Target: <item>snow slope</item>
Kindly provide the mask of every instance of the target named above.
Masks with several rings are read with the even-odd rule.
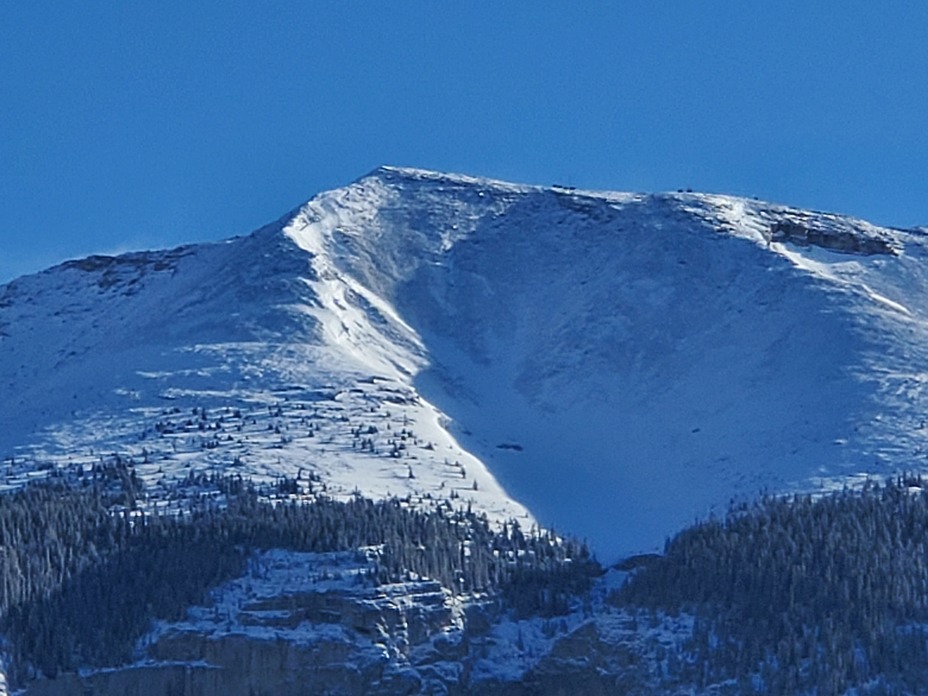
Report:
[[[344,188],[325,193],[253,235],[219,244],[72,262],[0,287],[0,451],[7,485],[116,452],[129,454],[154,492],[196,469],[227,469],[270,479],[282,473],[317,477],[334,494],[407,495],[421,503],[445,498],[487,510],[496,520],[519,515],[588,538],[603,559],[654,547],[693,518],[763,490],[817,490],[903,469],[925,469],[927,355],[925,233],[880,228],[859,220],[724,196],[693,194],[640,195],[521,186],[461,176],[385,167]]]
[[[0,407],[0,451],[3,457],[0,486],[14,487],[31,478],[60,473],[68,477],[119,457],[130,458],[149,489],[152,505],[166,504],[189,474],[226,472],[272,483],[286,474],[330,496],[406,497],[426,505],[447,499],[459,507],[471,504],[499,520],[518,518],[529,524],[533,521],[522,506],[508,498],[480,461],[462,449],[442,425],[446,418],[417,393],[409,377],[425,359],[411,332],[368,306],[350,320],[369,328],[356,351],[338,337],[339,318],[331,314],[329,281],[316,273],[311,257],[285,236],[281,222],[229,242],[112,258],[92,257],[17,280],[0,290],[0,386],[5,396]]]

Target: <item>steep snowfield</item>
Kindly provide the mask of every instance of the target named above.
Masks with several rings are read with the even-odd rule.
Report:
[[[169,251],[70,262],[38,275],[22,278],[0,290],[0,381],[5,396],[0,407],[1,486],[16,486],[29,479],[59,472],[68,477],[119,457],[130,457],[149,488],[152,505],[166,504],[189,474],[222,472],[271,482],[287,474],[330,496],[410,497],[412,502],[428,505],[447,499],[457,506],[472,504],[499,521],[518,517],[525,525],[534,522],[523,507],[506,496],[480,461],[462,449],[443,427],[446,417],[418,395],[409,378],[424,362],[424,354],[406,327],[407,341],[370,306],[360,310],[331,297],[331,279],[316,274],[316,261],[296,246],[275,224],[241,239]],[[350,320],[352,333],[342,341],[338,326]],[[350,349],[359,330],[363,341]]]
[[[0,287],[0,451],[7,485],[116,452],[129,455],[153,490],[194,470],[226,470],[271,479],[280,474],[317,476],[333,494],[397,495],[475,505],[498,519],[532,513],[542,524],[587,537],[603,559],[654,547],[693,518],[764,490],[814,490],[903,469],[926,469],[926,384],[928,377],[926,238],[922,232],[882,229],[858,220],[723,196],[692,194],[639,195],[531,187],[409,169],[383,168],[347,187],[326,193],[255,234],[221,244],[72,262]]]

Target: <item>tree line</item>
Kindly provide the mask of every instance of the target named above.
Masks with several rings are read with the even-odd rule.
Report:
[[[439,506],[429,510],[412,508],[402,500],[371,501],[358,496],[344,503],[320,496],[311,502],[267,502],[267,496],[291,489],[294,482],[282,481],[271,489],[261,490],[241,479],[213,478],[205,482],[223,495],[199,497],[183,514],[151,514],[123,505],[136,497],[114,488],[111,479],[79,488],[51,482],[0,496],[0,630],[8,639],[8,676],[16,685],[40,674],[50,677],[80,667],[120,665],[132,660],[134,647],[154,619],[179,620],[189,606],[205,602],[210,589],[244,573],[249,555],[260,549],[278,548],[315,552],[348,551],[362,547],[380,547],[369,581],[383,583],[430,577],[457,594],[482,593],[497,597],[501,610],[550,616],[567,610],[572,597],[586,591],[601,569],[583,544],[537,530],[527,533],[514,522],[498,528],[476,513]]]

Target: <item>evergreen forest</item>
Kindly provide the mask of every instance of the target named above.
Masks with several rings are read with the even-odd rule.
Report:
[[[136,506],[142,492],[130,469],[117,467],[97,472],[79,487],[51,481],[0,495],[0,632],[6,638],[7,674],[14,686],[82,667],[118,666],[137,659],[136,647],[155,619],[178,620],[190,606],[209,602],[209,590],[244,573],[253,552],[273,548],[318,552],[377,549],[364,580],[372,585],[429,578],[460,596],[475,594],[496,599],[498,609],[516,618],[559,616],[577,608],[603,570],[582,543],[511,523],[496,528],[484,516],[438,503],[433,509],[415,509],[403,500],[372,501],[358,496],[343,502],[321,496],[297,501],[303,482],[286,479],[264,489],[240,478],[200,477],[183,482],[185,506],[158,514]],[[643,558],[608,602],[619,613],[693,616],[693,631],[682,647],[660,657],[660,689],[737,694],[928,694],[928,484],[917,476],[902,476],[824,495],[765,496],[686,529],[667,542],[663,554]]]
[[[666,544],[665,553],[637,571],[613,599],[619,604],[672,614],[683,612],[695,615],[695,630],[684,654],[672,656],[672,679],[701,688],[713,684],[737,694],[843,694],[853,689],[858,693],[928,693],[928,490],[920,477],[900,476],[881,484],[870,483],[862,490],[845,490],[822,496],[768,497],[732,510],[725,519],[710,519],[680,533]]]
[[[155,619],[180,619],[189,606],[205,602],[210,589],[243,573],[252,551],[274,548],[316,552],[349,551],[365,547],[380,547],[369,582],[384,583],[430,577],[457,594],[480,593],[496,597],[501,606],[521,616],[566,613],[571,597],[584,593],[601,570],[584,545],[535,530],[527,534],[515,522],[500,529],[491,527],[484,516],[440,505],[431,510],[413,509],[400,500],[373,501],[357,497],[344,503],[323,497],[298,502],[285,495],[300,488],[295,480],[282,480],[271,490],[261,490],[241,479],[213,478],[186,482],[214,494],[201,496],[181,512],[154,514],[133,509],[138,481],[118,467],[95,476],[92,484],[77,488],[60,484],[38,484],[0,496],[0,633],[7,637],[7,673],[14,686],[38,675],[49,677],[81,667],[118,666],[134,659],[134,646]]]

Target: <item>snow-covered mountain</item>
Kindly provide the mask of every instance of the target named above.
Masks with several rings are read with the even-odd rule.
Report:
[[[928,369],[928,239],[923,231],[881,228],[856,219],[725,196],[684,193],[646,195],[521,186],[457,175],[384,167],[344,188],[325,193],[251,235],[220,243],[73,261],[0,287],[0,486],[17,486],[31,478],[72,473],[115,455],[131,458],[155,506],[189,473],[222,471],[271,480],[283,475],[310,478],[330,495],[407,496],[417,505],[442,500],[483,510],[496,520],[517,518],[587,537],[604,560],[654,547],[694,518],[761,491],[813,490],[901,470],[927,470]]]

